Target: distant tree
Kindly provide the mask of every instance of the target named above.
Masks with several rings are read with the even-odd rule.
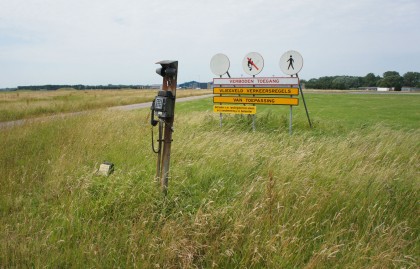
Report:
[[[345,82],[345,78],[343,77],[337,76],[339,77],[335,77],[332,81],[331,84],[331,88],[336,89],[345,89],[346,87]]]
[[[305,88],[314,89],[318,89],[317,84],[317,82],[318,80],[314,78],[311,79],[307,81],[306,80],[305,87]]]
[[[355,76],[335,76],[331,83],[331,88],[334,89],[351,89],[360,87],[362,84],[362,78]]]
[[[376,76],[372,73],[368,73],[363,79],[362,86],[367,87],[373,87],[377,86],[378,81],[381,79],[380,76]]]
[[[333,79],[331,84],[331,88],[336,89],[346,89],[346,78],[342,76],[338,76]]]
[[[314,78],[307,80],[301,80],[302,83],[305,84],[305,88],[310,89],[353,89],[361,87],[373,87],[377,86],[382,87],[395,88],[395,90],[400,91],[403,86],[416,87],[420,87],[420,73],[416,72],[407,72],[402,78],[399,73],[395,71],[388,71],[383,74],[383,78],[372,73],[368,73],[365,77],[353,76],[327,76],[318,78]]]
[[[362,84],[362,78],[360,77],[348,76],[334,76],[332,77],[321,77],[317,79],[310,79],[310,80],[306,82],[305,87],[307,88],[320,89],[347,89],[360,87]]]
[[[345,85],[346,89],[352,89],[357,88],[362,86],[363,78],[355,76],[344,76]]]
[[[420,73],[418,72],[408,72],[403,75],[403,85],[401,86],[414,87],[420,87]]]
[[[332,81],[333,81],[335,77],[320,77],[318,80],[318,85],[319,89],[330,89],[334,88],[332,86]]]
[[[378,86],[381,87],[395,88],[396,91],[401,91],[402,83],[403,83],[403,79],[398,72],[394,71],[388,71],[383,74],[383,78],[378,82]]]

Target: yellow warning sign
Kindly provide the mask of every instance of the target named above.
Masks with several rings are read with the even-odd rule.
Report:
[[[214,105],[213,107],[213,111],[219,113],[239,114],[256,114],[256,106],[228,106],[218,105]]]
[[[297,88],[242,88],[224,88],[216,87],[214,88],[213,89],[213,93],[216,94],[243,94],[262,95],[299,95],[299,89]]]
[[[216,103],[228,103],[249,104],[256,104],[277,105],[291,105],[296,106],[300,103],[298,98],[284,98],[278,97],[280,98],[272,97],[245,97],[225,96],[214,96],[213,98],[213,102]]]

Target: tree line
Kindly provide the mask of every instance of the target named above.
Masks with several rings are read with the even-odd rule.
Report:
[[[386,71],[381,78],[381,76],[376,76],[372,73],[368,73],[365,77],[353,76],[326,76],[318,78],[313,78],[309,80],[301,80],[302,84],[304,84],[306,88],[319,89],[354,89],[364,87],[378,87],[393,88],[397,91],[400,91],[402,87],[413,87],[420,88],[420,72],[408,72],[401,76],[398,72],[394,71]]]
[[[93,85],[95,86],[89,85],[42,85],[36,86],[38,85],[28,86],[19,86],[15,89],[20,90],[31,90],[35,91],[40,90],[50,90],[52,91],[65,88],[69,88],[79,90],[93,90],[98,89],[105,90],[126,89],[146,89],[150,88],[150,86],[140,85],[114,85],[108,84],[110,85]]]

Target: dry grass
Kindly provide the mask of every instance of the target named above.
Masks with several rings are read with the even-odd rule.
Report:
[[[0,92],[0,121],[7,121],[30,118],[66,112],[74,112],[101,108],[147,102],[152,101],[158,90],[85,90],[83,91],[66,89],[54,91],[27,91],[5,92]],[[207,90],[177,90],[177,98],[207,94],[212,91]]]

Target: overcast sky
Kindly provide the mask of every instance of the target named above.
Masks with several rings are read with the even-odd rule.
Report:
[[[155,74],[156,62],[162,60],[179,60],[178,83],[194,80],[209,81],[213,78],[209,65],[211,57],[217,53],[225,53],[231,61],[229,73],[234,77],[247,76],[242,67],[242,60],[248,52],[259,52],[264,58],[264,69],[258,76],[280,76],[279,60],[282,54],[289,50],[296,50],[303,56],[304,64],[299,77],[306,79],[331,75],[352,75],[363,76],[370,72],[381,75],[386,71],[397,71],[402,75],[408,71],[420,72],[420,0],[210,0],[0,0],[0,88],[25,85],[64,84],[148,84],[161,83],[161,78]]]

